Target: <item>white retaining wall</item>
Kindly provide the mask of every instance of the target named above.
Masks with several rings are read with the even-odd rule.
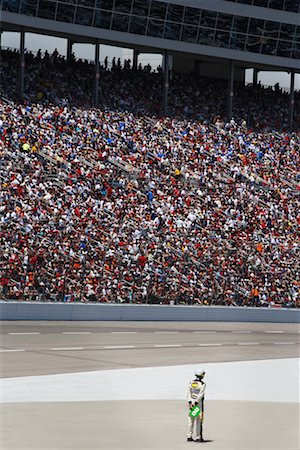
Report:
[[[26,320],[81,321],[213,321],[246,322],[300,323],[300,309],[249,308],[244,307],[200,306],[137,305],[103,304],[45,303],[6,302],[0,302],[0,320]]]

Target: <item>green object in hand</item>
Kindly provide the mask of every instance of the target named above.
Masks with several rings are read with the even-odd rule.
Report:
[[[201,412],[201,410],[199,406],[197,405],[195,406],[190,410],[189,415],[192,418],[194,418],[198,417]]]

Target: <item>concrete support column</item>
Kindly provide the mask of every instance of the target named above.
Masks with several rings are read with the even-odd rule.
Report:
[[[24,28],[21,28],[20,37],[20,49],[19,68],[19,93],[21,98],[23,97],[24,93],[24,83],[25,65],[25,52],[24,54],[25,46],[25,33],[23,29]]]
[[[295,73],[293,70],[290,75],[290,86],[289,105],[289,125],[290,131],[293,131],[294,113],[294,101],[295,103],[294,97],[295,77]]]
[[[71,58],[73,51],[73,46],[74,42],[70,39],[68,37],[67,44],[67,60],[69,61]]]
[[[133,52],[133,69],[136,70],[137,70],[138,66],[138,59],[139,53],[138,51],[134,49]]]
[[[94,103],[96,107],[98,106],[99,98],[99,88],[100,72],[99,68],[100,62],[99,64],[100,49],[100,45],[98,39],[95,44],[95,80],[94,87],[95,85],[94,92]]]
[[[255,87],[258,83],[258,76],[259,70],[255,68],[253,70],[253,85],[255,85]]]
[[[168,101],[169,81],[169,55],[168,50],[165,50],[164,57],[164,73],[163,92],[163,114],[166,115],[167,115],[168,111]]]
[[[234,64],[232,60],[230,62],[229,71],[228,90],[228,113],[229,121],[232,117],[233,111],[233,107],[234,87]]]

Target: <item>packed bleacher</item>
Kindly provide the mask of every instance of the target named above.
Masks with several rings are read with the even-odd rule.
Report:
[[[74,53],[69,60],[55,51],[51,55],[47,52],[43,54],[39,51],[36,55],[31,52],[25,52],[25,99],[30,102],[48,102],[59,105],[75,105],[81,107],[89,107],[93,105],[95,72],[95,67],[92,61],[76,59]],[[132,112],[161,115],[163,100],[163,75],[160,66],[154,72],[148,64],[143,67],[140,63],[137,70],[133,69],[131,61],[126,59],[122,66],[120,59],[113,58],[111,62],[106,59],[100,65],[100,76],[99,103],[102,108],[125,109]],[[174,117],[189,118],[213,122],[217,116],[226,117],[228,106],[228,82],[221,80],[202,78],[193,74],[178,74],[174,71],[171,75],[168,97],[168,114]],[[277,85],[273,88],[260,85],[246,85],[236,82],[234,87],[233,111],[235,120],[240,122],[245,120],[251,129],[289,130],[289,93]],[[8,92],[10,99],[18,100],[18,71],[20,56],[18,52],[7,49],[2,51],[2,58],[0,70],[0,84],[3,95]],[[300,91],[295,91],[294,128],[300,129]]]
[[[110,69],[102,66],[101,108],[92,108],[92,65],[83,61],[67,62],[59,56],[28,56],[26,63],[26,101],[17,101],[17,90],[7,88],[17,69],[13,62],[17,57],[10,52],[5,56],[1,71],[2,92],[8,100],[2,101],[0,107],[0,183],[1,295],[3,299],[103,302],[199,304],[245,306],[300,307],[299,264],[300,186],[300,138],[297,132],[290,134],[275,125],[285,120],[285,93],[266,90],[264,110],[257,104],[246,109],[247,87],[243,101],[236,105],[235,118],[224,122],[223,88],[211,100],[209,83],[198,104],[178,74],[174,76],[179,83],[170,96],[170,117],[160,116],[161,74],[145,69],[132,70],[129,62],[122,68],[117,63]],[[90,66],[91,80],[82,81]],[[71,63],[74,67],[69,74],[66,69]],[[40,65],[36,68],[36,58],[40,58]],[[53,81],[54,71],[60,77]],[[274,102],[275,95],[283,101]]]

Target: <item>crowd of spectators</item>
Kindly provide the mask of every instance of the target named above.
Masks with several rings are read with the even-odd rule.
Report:
[[[263,128],[259,130],[250,128],[243,115],[224,123],[221,114],[212,121],[181,114],[165,117],[149,112],[146,100],[145,111],[129,111],[130,96],[127,90],[127,104],[108,104],[100,108],[74,107],[72,95],[73,86],[70,79],[69,90],[56,81],[58,87],[44,87],[49,101],[2,101],[0,105],[0,195],[1,297],[7,299],[101,302],[210,304],[214,305],[300,307],[299,260],[300,190],[300,133],[291,134]],[[140,69],[139,77],[150,77],[152,71]],[[112,83],[111,99],[118,90]]]
[[[266,132],[258,133],[248,131],[233,120],[226,124],[218,121],[213,125],[168,118],[155,120],[151,117],[107,110],[83,109],[36,104],[24,105],[2,103],[1,108],[1,192],[0,196],[1,232],[2,295],[8,298],[79,300],[146,302],[150,296],[165,301],[218,304],[273,305],[296,306],[299,300],[299,281],[297,277],[299,260],[299,136]]]
[[[79,107],[90,107],[94,102],[95,62],[75,58],[74,54],[68,60],[55,51],[50,56],[47,52],[43,55],[40,51],[36,54],[25,52],[25,99],[31,102],[48,102],[59,105],[75,105]],[[134,70],[130,60],[126,60],[122,66],[120,59],[113,58],[111,62],[106,58],[100,66],[99,93],[99,103],[102,108],[125,109],[134,113],[161,114],[163,101],[163,74],[160,66],[154,72],[149,65],[144,67],[140,64]],[[179,74],[171,71],[168,98],[168,114],[173,117],[190,118],[212,122],[216,116],[226,117],[228,108],[228,85],[226,81],[199,77],[194,74]],[[233,113],[236,121],[246,120],[248,125],[255,129],[285,130],[289,129],[289,94],[278,86],[266,88],[260,84],[246,86],[242,83],[236,82],[234,86]],[[18,100],[18,70],[20,62],[19,52],[8,50],[2,51],[2,64],[0,70],[0,82],[4,93],[8,92],[11,99]],[[300,92],[296,91],[295,96],[294,118],[296,129],[300,127]]]

